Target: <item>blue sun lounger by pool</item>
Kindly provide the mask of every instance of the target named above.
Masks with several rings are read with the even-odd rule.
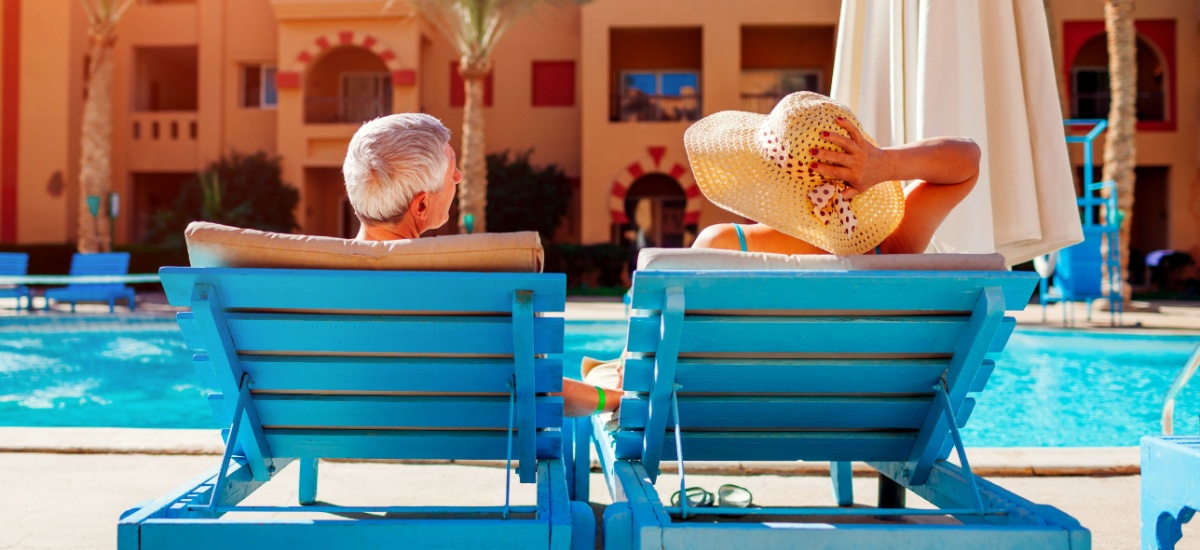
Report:
[[[680,267],[634,273],[624,383],[627,394],[620,407],[619,428],[610,432],[599,419],[580,432],[593,437],[614,503],[604,513],[605,548],[1090,548],[1090,534],[1076,520],[1049,506],[1034,504],[972,474],[958,430],[975,404],[969,393],[981,391],[994,366],[987,353],[1000,351],[1015,325],[1003,312],[1024,307],[1037,283],[1036,274],[1001,271],[839,271],[838,262],[900,264],[917,257],[828,258],[820,271],[786,269],[788,260],[768,271],[698,271]],[[753,508],[695,508],[684,499],[676,507],[664,502],[678,487],[656,487],[661,461],[674,461],[686,476],[686,461],[831,461],[836,502],[843,507]],[[890,503],[877,507],[853,507],[849,461],[865,461],[894,482]],[[903,487],[934,503],[938,510],[903,509]],[[584,439],[575,441],[577,470],[586,456]],[[745,255],[742,264],[767,265],[766,255]],[[743,516],[735,522],[713,522],[718,515]],[[962,467],[943,460],[954,450]],[[877,516],[902,517],[899,521],[872,521]]]
[[[563,459],[563,403],[547,393],[561,391],[562,361],[544,355],[562,352],[564,321],[541,315],[565,310],[565,278],[560,274],[424,272],[214,268],[163,268],[160,273],[170,304],[192,308],[178,318],[200,375],[219,391],[209,399],[220,423],[229,427],[224,457],[214,469],[163,497],[126,512],[118,526],[119,548],[369,548],[392,547],[482,548],[591,548],[594,543],[594,517],[586,504],[570,501]],[[538,484],[537,506],[506,506],[454,508],[316,505],[318,459],[454,459],[514,461],[520,482]],[[300,468],[299,507],[238,506],[241,501],[296,459]],[[332,519],[288,518],[288,512],[328,512]]]
[[[71,283],[64,287],[45,290],[46,310],[50,310],[50,299],[71,303],[71,312],[75,312],[76,302],[87,301],[108,302],[110,313],[115,311],[115,302],[120,299],[125,299],[131,312],[136,309],[135,289],[122,283]],[[129,252],[112,253],[73,254],[69,275],[80,276],[127,275],[130,258]]]
[[[27,274],[29,256],[25,253],[0,253],[0,275],[8,275],[23,276]],[[28,286],[21,284],[7,286],[0,285],[0,297],[15,297],[17,301],[17,310],[21,310],[21,297],[26,297],[26,310],[32,310],[32,293]]]

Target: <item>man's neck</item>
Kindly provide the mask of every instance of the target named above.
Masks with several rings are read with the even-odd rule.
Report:
[[[411,216],[405,216],[400,222],[395,224],[374,226],[363,224],[356,238],[357,240],[374,241],[384,241],[404,239],[418,239],[422,231],[416,226],[415,221]]]

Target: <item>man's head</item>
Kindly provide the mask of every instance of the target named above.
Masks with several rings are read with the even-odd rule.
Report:
[[[404,113],[378,118],[363,125],[354,135],[349,145],[343,169],[346,188],[350,203],[364,227],[398,228],[400,237],[416,238],[423,231],[439,227],[448,221],[450,208],[461,173],[457,170],[454,152],[449,144],[450,132],[439,120],[426,114]]]

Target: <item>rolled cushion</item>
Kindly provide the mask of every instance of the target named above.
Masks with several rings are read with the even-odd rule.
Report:
[[[221,267],[425,271],[486,272],[542,272],[544,255],[538,233],[532,232],[474,234],[375,242],[328,237],[287,234],[245,229],[204,222],[193,222],[187,227],[185,234],[190,262],[193,267]]]
[[[648,271],[690,271],[713,270],[764,271],[852,271],[877,270],[980,271],[1003,271],[1007,269],[1003,256],[999,254],[923,254],[879,255],[873,254],[846,256],[822,255],[790,255],[710,249],[672,249],[649,248],[640,250],[637,270]]]

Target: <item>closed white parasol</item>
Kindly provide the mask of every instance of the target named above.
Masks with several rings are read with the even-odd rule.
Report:
[[[1002,253],[1011,266],[1083,240],[1057,91],[1047,24],[1042,0],[843,0],[831,96],[855,110],[864,126],[882,145],[893,145],[935,136],[965,136],[974,139],[982,149],[981,176],[973,193],[944,221],[930,247],[944,253]]]

